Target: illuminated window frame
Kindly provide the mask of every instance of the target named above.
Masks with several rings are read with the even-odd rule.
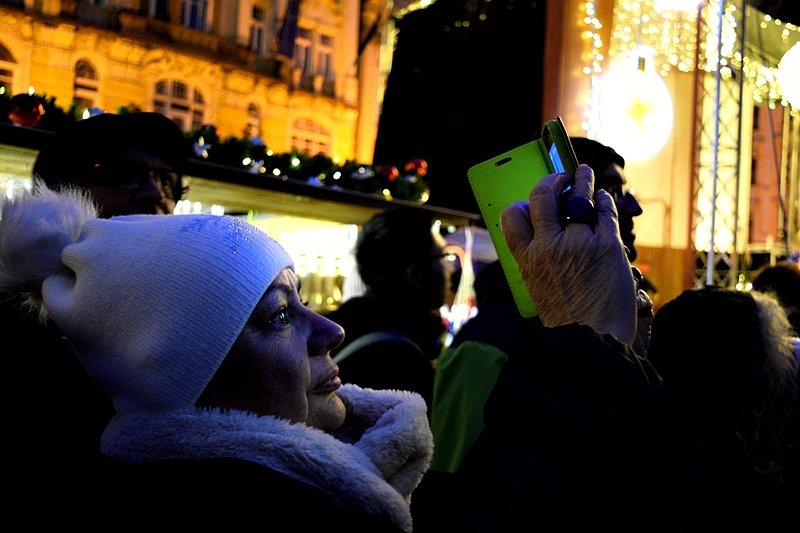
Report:
[[[202,93],[197,89],[177,80],[161,80],[156,83],[153,104],[154,111],[161,113],[175,121],[184,131],[200,128],[204,123],[205,109],[205,102]]]
[[[261,112],[259,106],[254,103],[250,103],[248,106],[246,130],[246,135],[248,138],[259,137],[261,136]]]
[[[331,137],[330,132],[317,122],[309,119],[298,119],[293,122],[291,140],[293,149],[311,156],[319,154],[330,156]]]
[[[254,52],[258,55],[265,55],[267,52],[267,45],[266,41],[267,31],[267,23],[266,10],[260,6],[254,5],[252,8],[252,14],[250,28],[250,50]]]
[[[13,80],[17,69],[17,65],[10,51],[0,43],[0,85],[4,90],[3,92],[11,93],[13,89]]]
[[[88,108],[96,107],[99,87],[99,82],[96,68],[88,60],[80,59],[75,63],[75,75],[73,87],[73,100],[78,111],[81,112]]]

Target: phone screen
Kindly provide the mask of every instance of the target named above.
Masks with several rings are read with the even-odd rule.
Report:
[[[554,168],[555,172],[560,172],[558,173],[567,172],[561,159],[557,145],[554,143],[549,146],[549,156]]]
[[[566,130],[560,117],[555,117],[557,118],[546,122],[542,132],[542,137],[554,172],[574,174],[578,164],[569,138],[567,135]]]

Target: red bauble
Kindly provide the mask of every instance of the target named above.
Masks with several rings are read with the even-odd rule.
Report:
[[[427,173],[428,165],[427,161],[421,158],[413,158],[406,163],[404,168],[406,172],[411,172],[415,173],[420,176],[423,176]]]
[[[42,100],[37,96],[24,93],[15,95],[11,100],[8,117],[14,125],[30,127],[35,127],[41,119],[45,112]]]
[[[400,174],[398,168],[393,165],[385,165],[380,168],[380,173],[384,176],[390,181],[394,181],[398,178]]]

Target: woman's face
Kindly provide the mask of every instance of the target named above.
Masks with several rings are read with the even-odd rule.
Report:
[[[345,406],[335,392],[342,385],[338,375],[338,368],[330,356],[330,351],[341,343],[345,334],[340,326],[306,307],[299,297],[299,284],[296,274],[287,267],[276,278],[262,297],[224,361],[199,400],[197,405],[249,411],[261,415],[271,415],[295,422],[302,422],[326,431],[338,428],[345,420]]]

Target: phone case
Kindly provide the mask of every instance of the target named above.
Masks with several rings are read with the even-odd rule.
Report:
[[[500,212],[509,205],[528,198],[531,190],[539,180],[553,171],[543,139],[539,138],[471,167],[467,173],[469,182],[490,236],[520,312],[525,317],[537,315],[536,308],[526,289],[517,264],[506,243],[500,227]]]

